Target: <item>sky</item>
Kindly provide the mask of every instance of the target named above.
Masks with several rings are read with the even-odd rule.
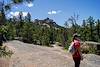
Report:
[[[74,15],[74,13],[79,15],[78,25],[79,24],[83,23],[82,22],[82,20],[86,19],[90,16],[94,17],[94,19],[100,19],[100,0],[34,0],[34,2],[32,3],[25,3],[17,5],[13,5],[12,9],[11,10],[8,14],[8,17],[11,17],[11,15],[17,16],[19,12],[19,11],[23,11],[23,15],[26,16],[28,11],[31,15],[32,16],[32,20],[37,19],[44,19],[48,17],[51,19],[52,19],[58,24],[62,26],[64,26],[65,20],[66,22],[69,17]],[[10,0],[5,0],[6,2],[10,2]]]

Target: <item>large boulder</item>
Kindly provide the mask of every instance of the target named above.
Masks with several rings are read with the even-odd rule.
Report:
[[[88,53],[95,53],[93,54],[97,53],[96,54],[100,54],[100,53],[99,53],[100,49],[98,49],[98,45],[100,48],[100,43],[88,41],[83,42],[80,44],[82,44],[81,47],[82,52],[87,54]]]

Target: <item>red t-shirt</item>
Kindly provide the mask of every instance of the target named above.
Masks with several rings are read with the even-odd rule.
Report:
[[[75,49],[80,48],[80,41],[76,40],[74,40],[74,47]],[[73,58],[81,58],[79,51],[76,51],[73,56]]]

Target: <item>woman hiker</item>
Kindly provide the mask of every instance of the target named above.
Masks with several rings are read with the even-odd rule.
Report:
[[[74,34],[73,37],[72,43],[74,48],[74,53],[72,55],[75,65],[75,67],[80,67],[80,61],[83,60],[82,54],[80,48],[80,42],[79,35],[78,34]]]

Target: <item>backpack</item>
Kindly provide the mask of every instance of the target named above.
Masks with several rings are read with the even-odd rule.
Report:
[[[72,42],[68,49],[68,52],[72,54],[72,56],[75,52],[75,49],[74,44],[76,43]]]

